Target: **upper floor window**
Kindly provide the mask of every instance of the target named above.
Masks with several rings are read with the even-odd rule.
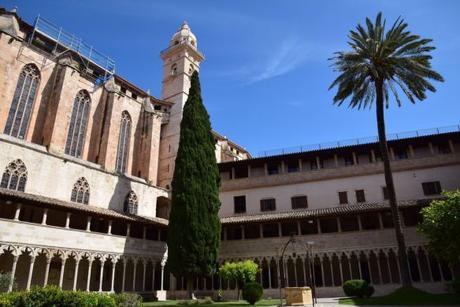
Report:
[[[6,168],[3,174],[1,181],[0,187],[12,190],[24,191],[27,179],[28,172],[26,167],[23,161],[18,159],[9,163]]]
[[[287,171],[288,173],[295,172],[299,172],[299,161],[290,161],[288,162],[287,163]]]
[[[124,202],[124,211],[125,213],[136,214],[138,213],[138,200],[137,196],[134,191],[130,191],[127,195]]]
[[[354,165],[354,162],[353,155],[351,154],[347,155],[345,155],[344,158],[344,162],[345,166],[349,166]]]
[[[339,200],[339,204],[348,204],[348,198],[347,191],[340,191],[342,192],[338,192]]]
[[[87,204],[89,203],[90,189],[89,184],[85,178],[81,176],[74,185],[71,194],[71,201],[74,202],[78,203]]]
[[[291,201],[292,209],[301,209],[306,208],[308,207],[307,196],[303,195],[301,196],[297,196],[291,197]]]
[[[428,196],[433,195],[437,195],[441,194],[442,191],[441,186],[439,181],[435,181],[433,182],[426,182],[422,183],[422,187],[423,189],[424,195]]]
[[[276,209],[276,201],[274,198],[270,198],[268,199],[264,199],[260,200],[260,210],[263,211],[275,211]]]
[[[246,198],[243,194],[243,196],[234,196],[234,213],[245,213],[246,211]]]
[[[89,94],[86,90],[82,90],[77,93],[74,101],[68,133],[66,142],[65,153],[72,156],[80,158],[82,154],[84,143],[90,108],[90,104],[91,100]]]
[[[279,165],[276,163],[268,163],[267,165],[267,169],[268,175],[272,175],[280,173],[279,172]]]
[[[116,171],[122,173],[126,172],[126,167],[128,158],[129,150],[130,139],[131,129],[131,117],[127,111],[123,111],[121,120],[118,145],[117,152]]]
[[[32,110],[33,105],[37,92],[38,87],[40,80],[40,74],[38,69],[33,63],[25,65],[20,74],[9,112],[4,131],[4,133],[21,139],[25,138]]]
[[[393,149],[395,159],[398,160],[408,159],[408,154],[406,149],[403,148]]]
[[[442,143],[437,145],[439,154],[447,154],[451,153],[451,149],[449,143],[445,142],[447,143]]]
[[[364,190],[360,189],[362,190],[357,190],[355,191],[356,197],[357,204],[358,203],[362,203],[366,201],[365,198],[365,194]]]

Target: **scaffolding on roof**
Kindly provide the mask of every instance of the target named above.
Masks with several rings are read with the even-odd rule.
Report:
[[[85,65],[87,70],[91,72],[90,63],[101,69],[105,72],[104,77],[104,81],[111,77],[115,72],[115,61],[109,57],[98,51],[92,46],[86,43],[80,38],[47,20],[39,15],[38,15],[34,23],[34,28],[31,36],[29,42],[32,42],[36,33],[38,33],[42,35],[55,43],[53,51],[57,56],[69,50],[75,52],[82,60]]]

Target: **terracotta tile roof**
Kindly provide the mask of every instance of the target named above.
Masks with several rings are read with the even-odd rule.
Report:
[[[143,223],[160,225],[164,226],[168,226],[168,220],[162,218],[139,216],[125,213],[110,209],[70,202],[55,199],[43,196],[0,188],[0,198],[3,200],[13,200],[22,203],[32,203],[41,205],[45,207],[66,209],[73,211],[83,212],[96,215],[104,216],[117,219],[121,219],[127,221],[134,221]]]
[[[359,213],[372,212],[390,208],[388,203],[364,203],[366,204],[346,205],[338,207],[334,207],[302,210],[294,210],[285,212],[258,214],[243,215],[226,217],[221,218],[221,224],[236,224],[258,222],[270,222],[294,219],[299,219],[317,217],[353,214]],[[399,207],[404,208],[406,207],[427,205],[430,200],[408,200],[408,201],[399,201]]]

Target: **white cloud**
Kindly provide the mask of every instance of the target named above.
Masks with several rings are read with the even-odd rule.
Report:
[[[326,64],[330,49],[326,51],[324,46],[316,46],[308,42],[302,41],[297,38],[287,38],[274,45],[270,45],[268,51],[268,56],[262,57],[246,65],[243,64],[241,67],[233,70],[227,70],[216,74],[223,77],[232,77],[238,79],[245,84],[250,84],[270,79],[287,74],[303,65],[307,61],[324,61]]]

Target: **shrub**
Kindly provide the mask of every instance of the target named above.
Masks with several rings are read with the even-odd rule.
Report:
[[[124,304],[131,299],[131,303],[133,295],[129,295],[125,296],[121,295],[112,295],[97,293],[89,293],[78,291],[64,291],[55,286],[48,286],[44,288],[38,287],[34,287],[28,292],[23,291],[7,293],[0,295],[0,307],[12,307],[35,306],[49,306],[102,307],[129,306],[141,306],[141,303],[128,305]]]
[[[452,288],[455,293],[459,295],[460,295],[460,277],[458,277],[454,279],[452,283]]]
[[[143,299],[140,295],[133,293],[128,293],[122,292],[124,293],[116,294],[111,294],[115,301],[116,305],[116,306],[129,307],[138,307],[142,306]]]
[[[7,273],[0,272],[0,293],[5,292],[9,291],[8,290],[11,278],[11,273],[7,272]]]
[[[244,285],[243,289],[242,294],[243,299],[246,300],[249,304],[253,305],[258,301],[261,299],[263,293],[263,289],[261,285],[259,283],[255,282],[249,282]]]
[[[367,281],[363,280],[347,280],[343,285],[343,289],[346,295],[349,296],[365,297],[369,297],[373,294],[375,290],[374,287],[370,286]]]

